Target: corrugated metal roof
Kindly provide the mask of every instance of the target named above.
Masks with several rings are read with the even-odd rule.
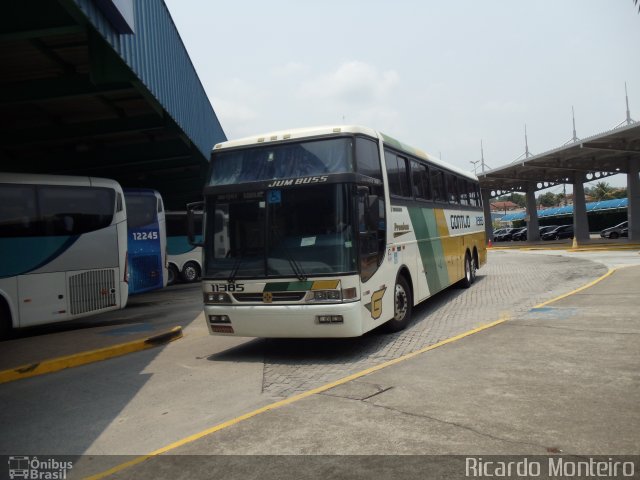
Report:
[[[163,0],[152,0],[134,1],[134,9],[135,21],[134,34],[120,34],[111,24],[92,0],[73,0],[102,37],[108,42],[160,104],[186,134],[207,160],[214,145],[227,139],[202,85],[168,10]]]
[[[586,211],[599,211],[615,209],[628,208],[628,198],[623,198],[621,199],[615,199],[597,202],[590,202],[586,204]],[[539,218],[559,216],[564,216],[573,215],[573,206],[568,206],[558,207],[539,210],[537,212]],[[507,214],[501,218],[501,221],[511,221],[524,220],[527,212],[517,212],[515,213]]]

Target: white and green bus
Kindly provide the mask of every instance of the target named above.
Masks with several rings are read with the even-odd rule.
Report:
[[[0,173],[0,334],[7,333],[10,329],[75,319],[114,309],[125,308],[128,299],[127,272],[127,218],[122,187],[115,181],[102,178]]]
[[[202,243],[203,249],[203,273],[204,311],[210,334],[265,337],[354,337],[382,325],[394,332],[409,325],[413,305],[456,283],[468,288],[474,281],[477,269],[486,262],[484,223],[478,178],[369,128],[350,126],[338,126],[284,131],[217,144],[212,151],[210,177],[204,190],[205,229]],[[202,208],[202,203],[189,205],[190,210]]]

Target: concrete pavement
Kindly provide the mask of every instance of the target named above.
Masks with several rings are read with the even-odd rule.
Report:
[[[112,473],[113,478],[167,478],[187,475],[191,478],[204,478],[213,468],[202,469],[203,462],[181,462],[170,455],[312,455],[449,454],[472,455],[510,454],[529,455],[640,455],[640,341],[640,267],[621,268],[597,284],[549,304],[538,306],[515,318],[395,364],[319,391],[232,421],[212,433],[190,437],[163,450],[165,454]]]

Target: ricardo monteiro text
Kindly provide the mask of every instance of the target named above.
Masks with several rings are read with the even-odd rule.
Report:
[[[550,457],[544,460],[524,458],[511,461],[499,461],[484,459],[480,457],[467,457],[465,464],[465,476],[470,477],[537,477],[542,476],[551,478],[555,477],[564,478],[574,477],[579,478],[613,478],[634,477],[636,465],[631,461],[619,461],[610,457],[606,460],[597,460],[593,458],[586,460],[575,460],[563,457]]]

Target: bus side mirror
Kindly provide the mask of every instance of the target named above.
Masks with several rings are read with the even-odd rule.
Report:
[[[197,214],[201,215],[204,210],[204,202],[194,202],[186,205],[187,213],[187,230],[188,240],[189,244],[195,247],[203,247],[204,243],[202,240],[198,241],[196,239],[195,224],[196,224],[195,218]],[[197,232],[201,239],[203,232]]]

